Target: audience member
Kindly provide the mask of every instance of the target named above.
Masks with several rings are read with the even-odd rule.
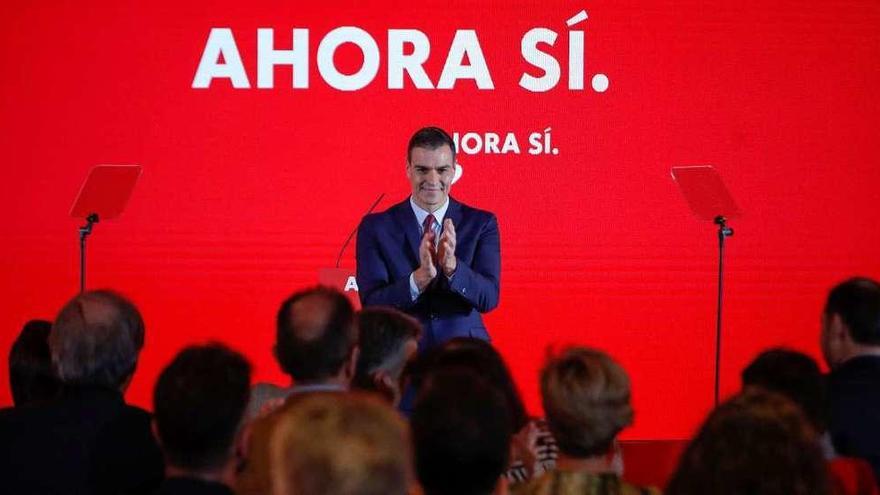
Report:
[[[573,347],[550,359],[541,374],[541,394],[547,421],[559,448],[556,468],[521,486],[515,493],[530,495],[569,495],[578,494],[601,495],[624,495],[644,493],[658,493],[656,489],[636,487],[621,480],[618,465],[615,461],[616,438],[621,430],[632,423],[633,415],[630,399],[630,384],[626,372],[609,356],[601,351],[579,347]]]
[[[13,344],[9,354],[9,371],[10,385],[13,402],[17,406],[33,403],[39,403],[48,401],[54,398],[59,388],[59,382],[52,369],[51,354],[49,348],[48,339],[52,323],[44,320],[32,320],[27,322]]]
[[[90,291],[76,296],[61,309],[50,332],[49,343],[54,369],[62,384],[58,400],[36,407],[6,410],[0,413],[0,477],[5,492],[18,494],[93,493],[150,493],[157,487],[163,476],[162,456],[151,433],[149,413],[124,403],[123,394],[135,370],[139,354],[144,342],[144,326],[140,313],[130,301],[111,291]]]
[[[808,355],[795,351],[782,348],[774,348],[763,352],[742,372],[743,389],[747,390],[756,387],[783,395],[800,407],[806,418],[818,434],[823,455],[827,462],[833,494],[842,495],[877,495],[878,491],[870,465],[862,459],[838,456],[834,450],[827,432],[827,405],[825,399],[825,382],[818,364]]]
[[[272,494],[277,495],[403,495],[408,493],[412,480],[411,454],[406,426],[393,409],[373,396],[353,394],[314,393],[293,398],[277,413],[279,417],[270,441],[270,453],[272,460]]]
[[[154,390],[155,431],[166,460],[166,479],[157,493],[161,495],[184,494],[206,494],[230,495],[238,460],[235,454],[235,444],[249,396],[250,382],[250,365],[242,355],[220,344],[185,347],[160,374]]]
[[[258,384],[253,388],[246,419],[251,422],[246,427],[244,445],[245,467],[236,480],[235,490],[239,495],[258,494],[263,495],[271,490],[271,461],[269,453],[269,441],[279,416],[270,412],[288,399],[305,394],[320,392],[338,393],[347,391],[354,374],[358,356],[356,316],[349,299],[336,289],[325,287],[317,287],[295,293],[282,303],[277,316],[275,356],[283,371],[290,376],[293,383],[288,387],[279,387],[269,384]]]
[[[256,417],[267,403],[284,399],[292,394],[319,391],[342,391],[347,390],[353,377],[358,354],[356,321],[354,309],[348,298],[337,290],[327,287],[317,287],[295,293],[282,303],[277,316],[274,354],[283,372],[291,377],[292,386],[280,387],[270,384],[259,384],[254,387],[247,414],[248,419]]]
[[[796,405],[781,395],[758,389],[754,389],[736,396],[716,408],[710,415],[682,455],[679,465],[667,488],[666,495],[702,495],[709,493],[720,495],[826,495],[831,492],[824,463],[814,430]]]
[[[220,344],[187,347],[161,372],[154,390],[155,417],[151,434],[149,413],[125,403],[124,394],[134,374],[144,342],[144,323],[136,306],[111,290],[80,293],[63,307],[54,322],[28,321],[9,353],[10,384],[15,407],[0,410],[0,474],[9,493],[159,494],[198,493],[272,495],[403,495],[412,491],[416,476],[425,495],[506,495],[509,482],[517,495],[629,495],[659,493],[655,488],[637,487],[623,480],[617,437],[634,420],[627,372],[605,352],[577,346],[550,357],[541,373],[541,393],[546,420],[529,417],[504,359],[487,341],[459,337],[415,358],[422,328],[414,318],[389,308],[368,308],[356,314],[348,298],[334,288],[318,287],[297,292],[283,302],[277,314],[274,356],[291,383],[283,387],[262,383],[250,388],[251,366],[242,355]],[[742,372],[743,391],[714,409],[683,453],[666,491],[672,495],[802,495],[879,495],[875,477],[880,471],[880,284],[867,278],[852,278],[831,289],[822,316],[821,348],[830,370],[826,382],[816,362],[805,354],[778,347],[762,352]],[[394,409],[408,386],[406,404],[412,404],[411,435]],[[350,386],[368,393],[346,393]]]
[[[880,479],[880,286],[876,281],[864,278],[853,278],[836,286],[829,293],[822,318],[821,344],[826,361],[831,370],[828,381],[829,407],[829,429],[835,449],[839,454],[866,459],[872,465],[876,478]]]
[[[506,493],[506,481],[503,474],[508,464],[513,427],[508,404],[504,396],[484,379],[470,369],[441,369],[429,374],[423,381],[417,396],[410,424],[414,441],[416,471],[425,495],[497,495]]]
[[[545,421],[539,418],[529,418],[519,392],[509,371],[500,353],[489,343],[479,339],[458,336],[439,347],[429,350],[420,366],[430,372],[449,367],[465,367],[487,380],[489,384],[502,393],[507,402],[515,434],[512,443],[510,464],[505,474],[509,482],[513,484],[520,483],[553,468],[557,455],[557,446]]]
[[[415,318],[391,308],[372,307],[361,310],[357,317],[360,351],[352,384],[352,388],[379,393],[395,406],[399,403],[403,391],[402,375],[406,366],[416,355],[418,343],[422,330],[421,325]]]
[[[759,354],[743,371],[741,375],[743,388],[758,387],[783,395],[800,407],[806,418],[820,435],[826,429],[827,419],[824,378],[818,364],[810,356],[796,351],[783,348],[771,348]],[[827,458],[833,456],[833,452],[822,447]]]

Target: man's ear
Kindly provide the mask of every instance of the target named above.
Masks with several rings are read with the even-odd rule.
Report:
[[[153,436],[160,448],[160,449],[163,447],[161,438],[159,434],[157,425],[156,420],[154,417],[151,421],[151,431]]]
[[[830,338],[839,342],[851,340],[850,332],[848,327],[842,319],[841,315],[837,313],[833,313],[829,316],[828,329]]]
[[[354,377],[356,372],[358,359],[359,359],[360,349],[358,345],[352,347],[348,361],[345,365],[345,376],[346,380],[350,382]]]

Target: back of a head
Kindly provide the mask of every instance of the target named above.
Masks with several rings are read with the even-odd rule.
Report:
[[[233,445],[249,396],[251,366],[242,355],[220,344],[201,345],[184,348],[161,373],[154,389],[154,405],[156,429],[168,464],[180,468],[197,471],[223,467],[230,457]]]
[[[473,371],[464,368],[439,370],[426,378],[417,397],[411,419],[412,434],[414,439],[417,474],[426,495],[485,495],[491,493],[508,464],[510,444],[513,428],[507,402],[501,393]]]
[[[144,324],[138,309],[127,299],[111,290],[87,291],[76,296],[63,307],[56,318],[49,336],[49,343],[54,369],[62,383],[69,384],[95,386],[115,389],[120,387],[135,370],[139,353],[144,343]]]
[[[574,458],[589,458],[608,452],[619,432],[632,423],[633,415],[630,398],[630,384],[626,371],[608,355],[598,350],[580,347],[572,347],[549,359],[541,374],[541,395],[548,425],[553,434],[561,453]]]
[[[809,425],[797,406],[783,396],[758,389],[739,394],[716,408],[710,415],[683,454],[666,491],[670,495],[701,495],[708,493],[723,495],[824,495],[829,493],[826,467],[813,428]]]
[[[13,344],[9,354],[9,369],[10,387],[14,404],[18,406],[26,404],[51,400],[58,391],[59,382],[53,370],[48,341],[52,323],[42,320],[32,320],[27,322]]]
[[[297,381],[310,382],[320,381],[336,376],[345,363],[351,358],[352,351],[357,341],[354,309],[348,298],[337,290],[327,287],[318,287],[295,293],[281,304],[277,317],[275,355],[283,371]]]
[[[445,342],[442,346],[431,349],[424,354],[415,368],[417,387],[423,376],[428,376],[444,369],[458,369],[463,368],[473,372],[484,379],[491,386],[502,393],[508,404],[514,430],[519,431],[528,421],[528,416],[523,402],[510,372],[502,356],[490,343],[483,340],[469,337],[457,337]]]
[[[742,372],[742,387],[756,386],[782,395],[790,399],[801,408],[806,417],[818,432],[824,431],[826,420],[824,380],[820,369],[816,361],[806,354],[783,348],[775,348],[764,351],[751,362]]]
[[[421,325],[416,319],[392,308],[375,307],[362,309],[357,316],[359,354],[355,375],[352,385],[357,388],[368,390],[374,390],[372,375],[377,372],[384,372],[394,379],[398,380],[421,334]]]
[[[874,346],[880,346],[880,283],[868,278],[853,278],[843,282],[832,289],[828,296],[824,312],[828,316],[838,314],[849,330],[851,338],[858,344]]]
[[[374,397],[355,393],[347,394],[314,393],[298,397],[287,403],[280,412],[269,442],[273,495],[403,495],[408,492],[411,478],[411,456],[405,423],[394,410]]]

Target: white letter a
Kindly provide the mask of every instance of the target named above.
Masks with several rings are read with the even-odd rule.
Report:
[[[231,29],[227,28],[212,28],[210,33],[192,84],[192,88],[209,88],[212,80],[216,78],[230,78],[233,88],[251,88],[240,57]],[[218,63],[220,56],[223,56],[224,63]]]

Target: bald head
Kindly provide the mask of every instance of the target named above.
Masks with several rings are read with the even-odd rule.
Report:
[[[122,296],[110,291],[103,290],[85,292],[75,297],[64,306],[56,318],[49,339],[53,365],[62,383],[119,388],[134,371],[139,353],[144,343],[144,326],[142,318],[136,307]]]
[[[296,334],[296,337],[306,342],[318,339],[325,333],[328,323],[334,310],[334,302],[332,297],[322,293],[307,293],[300,299],[291,304],[290,311],[288,317],[288,329]]]
[[[337,290],[325,287],[318,287],[295,293],[282,304],[277,317],[275,354],[283,371],[299,382],[319,382],[337,376],[350,360],[357,340],[355,325],[354,310],[349,300]]]

